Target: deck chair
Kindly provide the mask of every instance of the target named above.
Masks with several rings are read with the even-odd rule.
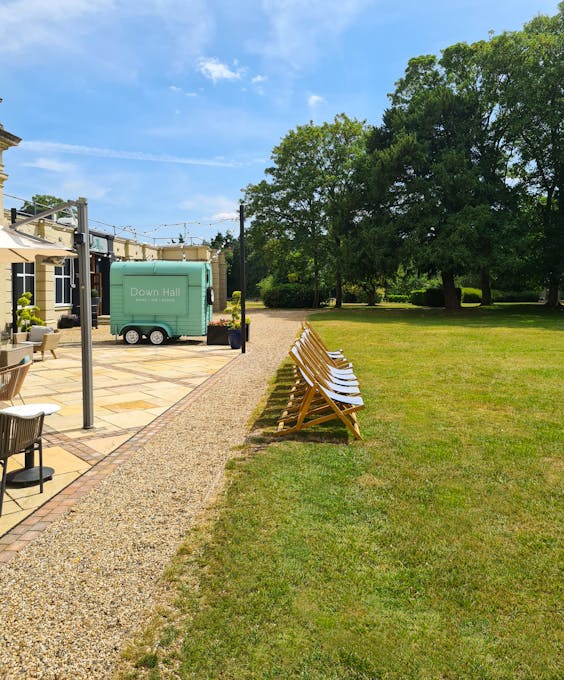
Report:
[[[13,455],[30,451],[38,451],[40,474],[40,493],[43,493],[43,464],[42,433],[44,418],[43,412],[33,416],[21,416],[0,412],[0,464],[2,468],[2,474],[0,486],[0,517],[2,513],[3,500],[6,488],[8,459]]]
[[[13,406],[13,399],[18,395],[24,404],[25,403],[21,393],[23,383],[33,362],[29,361],[1,369],[0,370],[0,401],[9,401]]]
[[[294,345],[290,352],[290,356],[296,365],[299,377],[295,385],[291,399],[286,409],[281,416],[276,434],[283,435],[332,420],[339,419],[353,435],[357,439],[362,439],[357,419],[356,412],[364,407],[364,403],[360,394],[352,395],[334,391],[318,380],[308,364],[305,363]]]
[[[325,353],[331,362],[338,366],[344,364],[350,364],[341,349],[332,351],[328,349],[325,343],[319,334],[308,321],[303,321],[302,326],[305,336],[313,343],[318,346],[321,352]]]
[[[336,368],[323,352],[321,352],[317,346],[311,344],[303,334],[300,340],[296,341],[295,345],[305,362],[313,369],[320,372],[327,377],[328,381],[338,384],[358,386],[358,381],[351,367]]]

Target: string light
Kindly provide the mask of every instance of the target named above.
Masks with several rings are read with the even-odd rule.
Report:
[[[234,223],[238,221],[238,217],[234,216],[210,221],[195,220],[172,223],[167,223],[149,227],[144,230],[129,225],[125,226],[121,226],[108,223],[89,217],[87,222],[105,227],[113,231],[114,235],[121,234],[133,234],[134,238],[143,237],[150,239],[155,243],[157,241],[164,241],[171,242],[174,237],[156,237],[151,235],[164,228],[194,226],[206,226],[210,228],[222,224],[229,222]],[[29,200],[5,193],[4,196],[20,201],[25,204]],[[67,214],[71,219],[75,217],[71,208],[68,208],[63,211],[59,211]],[[43,205],[39,202],[34,201],[33,204],[41,208],[47,209],[52,206]],[[190,238],[191,241],[197,240],[203,243],[205,239],[198,237],[187,237],[185,234],[185,238]]]

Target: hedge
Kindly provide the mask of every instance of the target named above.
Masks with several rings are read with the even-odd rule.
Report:
[[[423,289],[411,291],[410,298],[411,303],[418,306],[437,307],[445,307],[443,288],[429,288],[427,289]],[[457,287],[456,290],[457,297],[460,303],[462,292],[461,288]]]
[[[273,308],[309,308],[313,307],[314,290],[311,286],[297,283],[285,283],[274,285],[267,290],[263,291],[262,298],[266,307]],[[320,301],[325,301],[328,297],[328,292],[324,290],[320,292]]]

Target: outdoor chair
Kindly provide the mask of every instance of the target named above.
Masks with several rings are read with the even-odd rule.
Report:
[[[43,326],[32,326],[29,332],[27,342],[33,345],[33,352],[41,352],[41,359],[44,360],[45,351],[50,351],[54,358],[57,358],[54,350],[58,347],[62,334],[57,330],[52,329],[54,328]]]
[[[300,339],[296,340],[289,353],[295,365],[295,380],[291,390],[288,403],[279,420],[277,434],[282,435],[295,432],[311,426],[334,420],[340,420],[357,440],[361,438],[356,412],[364,407],[358,381],[352,370],[351,365],[342,363],[340,368],[335,367],[333,358],[328,355],[325,347],[314,341],[308,328],[305,328]]]
[[[21,390],[26,376],[32,364],[30,360],[26,362],[0,369],[0,401],[9,401],[13,406],[13,399],[18,395],[23,403],[26,403],[21,395]]]
[[[8,460],[12,455],[33,451],[37,451],[39,455],[40,492],[43,493],[43,464],[42,433],[44,418],[43,412],[33,416],[19,416],[0,412],[0,465],[2,465],[2,474],[0,490],[0,517],[2,513],[3,499],[5,494]]]

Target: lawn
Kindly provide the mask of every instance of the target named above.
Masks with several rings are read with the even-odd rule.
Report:
[[[563,315],[535,305],[469,309],[452,316],[441,311],[384,307],[335,310],[312,315],[311,320],[330,346],[342,348],[353,361],[367,407],[358,415],[364,442],[351,442],[342,426],[328,424],[281,441],[271,436],[288,388],[289,368],[282,365],[246,450],[229,464],[227,488],[212,510],[208,522],[195,529],[166,574],[172,593],[140,637],[131,644],[120,672],[121,678],[293,678],[318,679],[561,678],[564,670],[561,664],[561,557],[564,342]]]

